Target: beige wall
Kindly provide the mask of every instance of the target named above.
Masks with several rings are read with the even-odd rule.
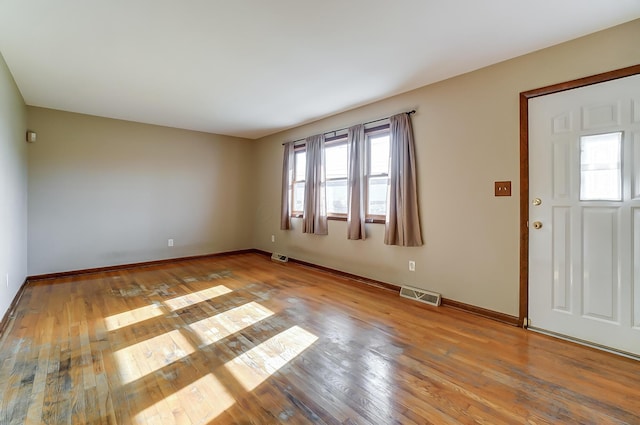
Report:
[[[251,208],[252,142],[248,140],[103,118],[33,107],[28,107],[28,126],[38,133],[37,143],[29,145],[28,271],[31,275],[251,248],[252,221],[253,215]],[[174,247],[167,247],[168,238],[174,238]]]
[[[258,158],[254,247],[265,250],[281,252],[295,258],[398,285],[405,284],[441,292],[444,297],[512,315],[518,315],[519,283],[519,92],[640,63],[640,19],[630,23],[473,72],[259,140],[255,147]],[[294,231],[279,231],[279,216],[282,142],[284,142],[413,109],[418,110],[413,119],[418,161],[419,196],[424,246],[417,248],[388,247],[383,244],[383,225],[367,224],[369,239],[365,241],[348,241],[345,222],[330,221],[328,237],[301,234],[300,219],[294,219]],[[493,181],[512,180],[515,196],[498,198],[493,196]],[[416,260],[416,272],[408,272],[408,260]],[[276,243],[271,243],[271,234],[276,235]]]
[[[25,139],[26,123],[26,107],[22,98],[1,54],[0,57],[0,319],[4,316],[10,304],[27,275],[27,148]]]

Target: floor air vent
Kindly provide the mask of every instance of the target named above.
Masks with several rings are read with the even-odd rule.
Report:
[[[400,296],[418,301],[435,306],[439,306],[441,303],[441,296],[440,294],[424,290],[410,287],[406,286],[402,286],[400,292]]]
[[[288,261],[288,257],[284,255],[273,252],[271,258],[272,260],[280,262],[284,262],[283,263]]]

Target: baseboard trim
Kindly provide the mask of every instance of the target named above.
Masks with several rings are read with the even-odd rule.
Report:
[[[360,276],[331,268],[319,265],[294,258],[288,257],[290,262],[320,270],[329,273],[368,285],[394,292],[399,292],[400,287],[396,285]],[[271,258],[272,253],[265,251],[256,249],[255,252]]]
[[[9,324],[11,318],[14,313],[18,303],[23,295],[26,286],[28,282],[26,278],[18,290],[7,310],[2,318],[0,322],[0,338],[3,336],[5,331]]]
[[[380,281],[349,273],[342,271],[319,265],[296,259],[289,257],[289,261],[308,267],[314,268],[325,272],[337,275],[341,277],[356,281],[367,285],[372,286],[389,291],[399,292],[400,287],[396,285]]]
[[[464,311],[470,313],[514,326],[519,327],[519,321],[518,317],[472,305],[449,299],[442,298],[442,305],[448,307]]]
[[[518,327],[519,321],[517,317],[476,306],[445,298],[441,298],[441,305],[447,307],[452,308],[470,313],[499,322]],[[397,285],[368,278],[319,265],[289,257],[289,261],[295,263],[305,266],[317,269],[343,277],[371,286],[395,292],[399,292],[401,287]],[[270,257],[271,253],[256,249],[254,252]]]
[[[88,274],[130,269],[135,268],[148,267],[176,262],[202,259],[215,257],[253,253],[258,251],[254,249],[247,249],[243,250],[240,250],[206,254],[191,256],[149,261],[146,262],[132,263],[94,268],[75,270],[37,275],[27,276],[27,282],[44,280]]]

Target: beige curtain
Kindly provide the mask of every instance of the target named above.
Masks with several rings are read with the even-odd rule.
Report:
[[[364,125],[360,124],[352,127],[348,129],[348,138],[347,142],[349,163],[348,164],[348,206],[347,233],[348,239],[357,240],[366,238],[365,229],[365,212],[364,193],[365,177],[364,172],[365,140]]]
[[[384,243],[388,245],[411,246],[419,246],[423,245],[420,228],[418,210],[415,150],[414,146],[413,133],[410,118],[407,113],[403,113],[390,117],[390,153],[389,202],[386,219]]]
[[[280,226],[281,230],[287,230],[291,228],[291,202],[290,198],[292,177],[293,177],[294,158],[294,142],[289,142],[284,144],[284,151],[282,175],[281,200],[281,224]]]
[[[328,235],[328,230],[326,205],[325,158],[325,148],[324,144],[325,138],[322,134],[309,137],[306,140],[306,165],[304,206],[303,221],[303,232],[321,235]]]

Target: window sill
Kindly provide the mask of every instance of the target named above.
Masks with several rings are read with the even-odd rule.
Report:
[[[365,221],[366,223],[385,224],[386,222],[386,218],[366,218]]]
[[[370,224],[368,223],[379,224],[385,224],[385,218],[383,217],[370,217],[372,218],[367,218],[365,219],[365,223]],[[330,215],[326,219],[333,221],[347,221],[347,217],[345,216]],[[295,213],[291,215],[291,218],[303,218],[303,214],[299,213]]]

